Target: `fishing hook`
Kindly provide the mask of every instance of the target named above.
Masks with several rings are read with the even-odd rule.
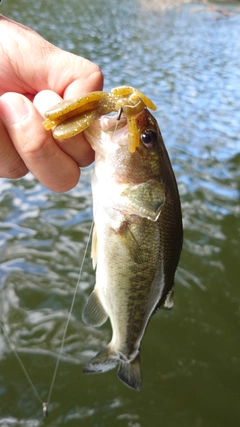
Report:
[[[118,111],[116,120],[119,121],[121,118],[121,116],[123,112],[123,107],[120,107]]]

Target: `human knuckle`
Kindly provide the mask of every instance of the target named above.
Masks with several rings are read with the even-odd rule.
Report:
[[[21,161],[14,161],[12,162],[11,162],[6,165],[0,165],[0,177],[10,179],[16,179],[20,178],[24,176],[28,173],[28,170],[25,164]]]
[[[25,158],[29,158],[37,160],[46,156],[46,158],[51,150],[50,148],[51,146],[51,142],[50,138],[43,138],[40,136],[36,136],[34,137],[30,139],[30,138],[22,144],[21,148],[20,148],[22,156]]]

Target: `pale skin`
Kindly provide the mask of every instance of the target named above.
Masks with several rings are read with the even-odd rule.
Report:
[[[103,84],[103,76],[98,66],[83,58],[64,51],[52,45],[31,29],[0,15],[0,160],[0,177],[13,179],[22,177],[30,171],[43,185],[53,191],[59,192],[68,191],[76,185],[80,176],[80,168],[89,165],[94,159],[94,153],[89,144],[82,133],[66,140],[62,141],[54,139],[51,131],[46,131],[42,125],[44,112],[63,99],[69,99],[78,97],[93,91],[102,90]]]

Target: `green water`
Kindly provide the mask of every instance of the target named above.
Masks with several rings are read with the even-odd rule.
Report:
[[[94,284],[89,250],[69,327],[47,418],[43,421],[41,405],[28,383],[4,335],[0,334],[0,426],[22,426],[157,427],[236,427],[240,425],[240,263],[239,259],[240,203],[240,15],[221,20],[222,15],[205,10],[193,14],[191,5],[163,14],[143,8],[137,0],[75,0],[52,2],[39,1],[5,0],[0,9],[3,14],[32,27],[50,41],[65,49],[86,57],[100,65],[105,75],[105,90],[124,84],[131,85],[146,93],[158,107],[156,114],[177,178],[182,204],[184,228],[184,245],[176,280],[174,309],[170,312],[160,311],[152,318],[142,343],[143,388],[139,393],[129,389],[119,382],[115,370],[103,375],[84,376],[81,372],[83,364],[109,341],[112,332],[108,323],[99,329],[88,328],[81,321],[82,307]],[[79,268],[91,223],[92,214],[90,180],[91,167],[85,170],[78,186],[67,194],[54,194],[44,188],[31,175],[16,181],[0,179],[0,275],[1,319],[43,401],[47,399],[61,341],[78,276]]]

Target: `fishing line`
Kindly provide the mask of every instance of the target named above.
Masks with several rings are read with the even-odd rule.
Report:
[[[48,396],[47,402],[44,402],[41,398],[25,367],[15,347],[11,341],[7,332],[4,326],[3,322],[0,321],[0,325],[6,338],[10,348],[15,356],[24,374],[36,397],[39,402],[41,403],[44,417],[48,416],[48,406],[49,406],[55,382],[60,361],[62,354],[66,336],[67,331],[72,313],[75,301],[81,278],[83,267],[87,252],[93,228],[93,222],[92,222],[88,237],[87,243],[84,252],[82,261],[80,267],[77,283],[75,288],[71,305],[66,324],[64,331],[60,349],[58,355],[51,383]]]
[[[63,349],[65,341],[67,331],[72,313],[76,297],[80,282],[81,278],[82,272],[83,267],[87,252],[93,228],[93,222],[92,222],[87,242],[83,256],[82,263],[81,263],[77,282],[73,296],[72,302],[71,305],[66,324],[65,329],[63,335],[62,341],[57,360],[51,383],[48,397],[46,405],[46,412],[50,402],[51,398],[55,381]]]
[[[6,338],[9,346],[12,351],[17,359],[20,366],[34,393],[37,399],[42,405],[43,407],[44,403],[39,394],[30,377],[19,355],[17,352],[15,347],[11,341],[5,328],[2,322],[0,322],[1,327]]]

